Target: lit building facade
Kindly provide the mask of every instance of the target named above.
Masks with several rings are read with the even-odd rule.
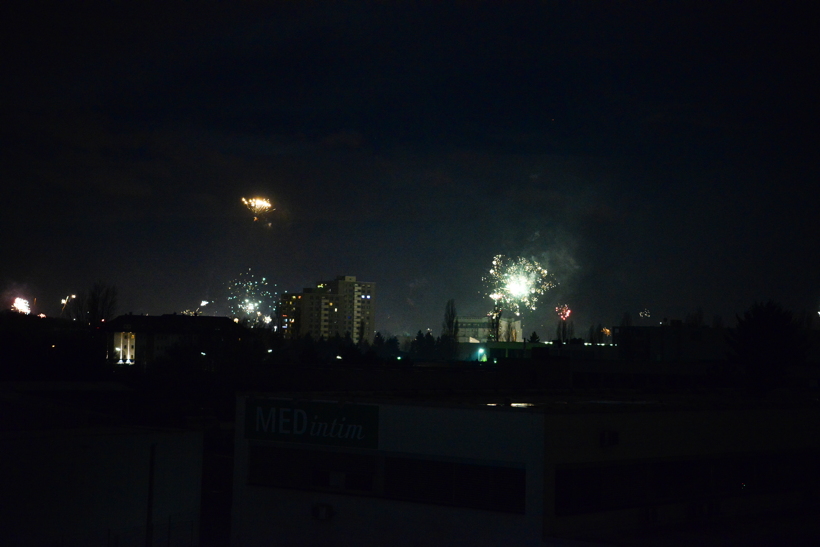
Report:
[[[491,323],[490,318],[486,316],[478,317],[458,317],[458,323],[459,327],[458,336],[459,343],[470,343],[485,342],[491,340],[494,336]],[[519,342],[523,340],[522,335],[522,328],[520,319],[512,319],[503,317],[499,320],[498,331],[498,341],[511,342]]]
[[[205,352],[218,347],[223,348],[240,340],[244,329],[230,318],[167,314],[160,316],[121,315],[105,325],[107,336],[107,361],[119,365],[137,365],[143,368],[150,366],[156,361],[167,357],[170,350],[179,346],[191,348],[195,347]]]
[[[359,343],[362,339],[372,343],[375,327],[374,301],[375,297],[375,282],[358,282],[355,276],[338,276],[335,280],[318,283],[315,288],[306,288],[300,293],[284,293],[281,298],[279,309],[279,328],[286,339],[295,339],[309,334],[313,339],[327,339],[337,335],[343,337],[349,334],[354,343]]]

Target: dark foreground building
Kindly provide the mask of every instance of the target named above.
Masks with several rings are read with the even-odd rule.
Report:
[[[816,403],[789,401],[749,402],[726,393],[596,397],[523,394],[507,398],[494,395],[398,396],[336,394],[243,394],[237,400],[232,545],[236,547],[271,545],[565,545],[584,540],[600,544],[653,544],[652,534],[674,539],[706,525],[731,527],[744,518],[792,518],[805,525],[801,515],[812,514],[818,488],[817,457],[820,450],[820,411]],[[792,538],[815,537],[815,529],[796,529],[792,523]],[[776,521],[772,529],[758,530],[755,534],[778,533]],[[689,541],[710,545],[708,538],[698,537]]]
[[[127,399],[128,390],[115,384],[91,383],[31,382],[0,384],[0,408],[3,418],[0,428],[0,464],[4,474],[0,498],[0,542],[4,545],[40,547],[94,547],[162,545],[191,547],[199,544],[203,440],[202,432],[179,428],[122,424],[116,415],[81,409],[84,405],[68,402],[71,398],[91,401],[102,398]]]

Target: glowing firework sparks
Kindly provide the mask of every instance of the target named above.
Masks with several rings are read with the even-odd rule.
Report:
[[[184,315],[193,316],[197,316],[201,314],[202,313],[201,309],[210,303],[209,301],[202,300],[199,307],[194,310],[187,309],[180,312]]]
[[[642,318],[650,318],[651,316],[650,312],[646,307],[643,311],[639,312],[639,316]]]
[[[26,314],[30,314],[31,310],[30,306],[29,301],[23,298],[17,297],[14,301],[12,305],[11,309],[20,313]]]
[[[504,308],[512,310],[516,315],[520,315],[521,308],[535,310],[539,297],[556,285],[548,271],[536,262],[522,257],[514,258],[509,258],[503,255],[496,255],[494,259],[488,276],[483,279],[489,288],[487,294],[494,302],[494,307],[498,309]]]
[[[611,336],[611,329],[603,327],[601,331],[602,332],[604,336],[608,337]]]
[[[250,268],[246,273],[241,274],[238,278],[229,282],[228,287],[229,294],[228,301],[233,315],[240,319],[246,319],[252,324],[268,324],[272,321],[271,317],[275,314],[276,299],[277,293],[271,290],[265,277],[258,278],[253,275]]]
[[[61,299],[61,303],[62,307],[61,308],[60,315],[62,318],[62,316],[66,309],[69,304],[70,304],[71,300],[76,299],[76,294],[71,294],[73,295],[67,295],[65,298]]]
[[[558,314],[561,320],[566,321],[571,314],[571,310],[566,303],[555,308],[555,310]]]
[[[254,213],[254,221],[258,221],[262,216],[274,210],[271,201],[265,198],[255,198],[247,199],[243,197],[241,200],[246,207],[252,212]]]

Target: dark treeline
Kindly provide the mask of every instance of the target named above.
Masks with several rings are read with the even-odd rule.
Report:
[[[275,375],[277,371],[298,368],[407,368],[418,362],[446,362],[458,359],[458,323],[454,308],[448,308],[440,337],[420,331],[402,347],[397,338],[376,333],[372,342],[354,343],[350,335],[317,340],[309,336],[290,341],[272,329],[240,326],[240,335],[231,340],[209,341],[207,337],[198,343],[168,348],[163,355],[150,363],[128,366],[117,365],[106,355],[107,335],[104,323],[64,318],[42,318],[7,310],[0,313],[0,381],[29,380],[93,380],[144,376],[143,381],[167,382],[171,385],[189,385],[193,382],[246,386]],[[810,346],[811,317],[807,315],[797,317],[774,302],[756,303],[737,318],[737,326],[724,329],[729,352],[721,362],[723,372],[742,379],[750,389],[760,391],[780,386],[787,366],[806,364]],[[704,325],[702,313],[697,313],[682,328],[716,328]],[[589,329],[590,342],[604,341],[603,327],[598,325]],[[534,331],[527,342],[534,345],[540,340]],[[570,342],[577,340],[568,336]]]
[[[111,369],[105,365],[105,333],[100,329],[68,319],[44,318],[5,310],[0,313],[0,380],[84,380],[97,379],[109,376]]]

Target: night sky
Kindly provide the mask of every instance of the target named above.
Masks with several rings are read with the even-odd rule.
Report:
[[[0,28],[3,67],[0,141],[0,289],[5,309],[17,295],[37,300],[35,311],[56,316],[63,296],[87,289],[96,279],[119,287],[120,312],[159,314],[196,308],[201,300],[215,301],[210,313],[226,313],[225,284],[250,268],[285,293],[343,274],[377,283],[377,330],[398,334],[430,328],[438,335],[447,299],[454,298],[459,315],[484,315],[492,308],[481,283],[496,253],[535,259],[552,271],[559,286],[545,294],[537,311],[524,313],[524,330],[546,337],[555,333],[557,304],[569,304],[577,333],[585,334],[590,323],[617,324],[625,311],[640,325],[703,310],[708,323],[716,313],[728,324],[755,301],[774,299],[795,312],[820,310],[818,194],[818,28],[810,10],[777,3],[654,2],[575,2],[550,3],[502,2],[277,2],[269,8],[133,3],[133,9],[81,3],[41,4],[4,14]],[[254,222],[241,197],[267,196],[277,207],[266,222]],[[637,317],[646,307],[652,319]]]

